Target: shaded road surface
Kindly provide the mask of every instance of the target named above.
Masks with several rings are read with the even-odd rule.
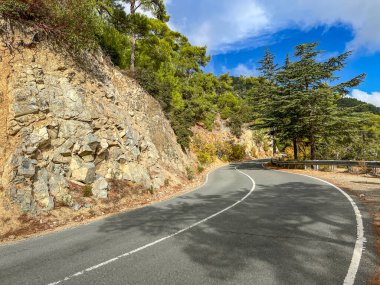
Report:
[[[351,263],[356,242],[357,230],[356,216],[349,200],[332,186],[311,178],[263,169],[258,162],[236,165],[240,171],[235,170],[235,165],[223,167],[210,174],[207,183],[198,190],[173,199],[72,229],[0,247],[0,284],[101,284],[324,284],[343,284]],[[355,284],[365,284],[374,272],[376,263],[368,218],[358,204],[363,216],[365,237],[367,241],[355,279]],[[255,180],[255,188],[250,177]]]

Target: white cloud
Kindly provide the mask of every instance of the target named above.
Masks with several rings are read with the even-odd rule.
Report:
[[[200,1],[188,0],[167,2],[169,9],[172,13],[172,24],[191,39],[192,43],[199,45],[207,45],[212,53],[218,53],[228,50],[240,49],[239,43],[251,38],[249,45],[255,45],[256,40],[261,41],[262,36],[275,33],[286,28],[297,28],[306,30],[316,26],[342,24],[352,28],[354,39],[346,45],[348,49],[362,49],[368,52],[380,51],[380,34],[378,30],[380,26],[380,0],[317,0],[289,0],[285,1],[277,0],[204,0]]]
[[[239,76],[242,75],[247,77],[252,76],[256,76],[258,75],[256,70],[253,68],[249,68],[247,65],[243,64],[239,64],[233,69],[232,70],[231,74],[235,76]]]
[[[222,73],[228,73],[233,76],[238,76],[236,77],[243,76],[247,77],[254,76],[258,76],[258,73],[255,67],[250,63],[249,64],[250,66],[241,63],[236,66],[232,68],[227,68],[225,65],[221,66],[221,69]]]
[[[358,100],[372,104],[378,107],[380,107],[380,92],[374,92],[370,94],[360,90],[356,89],[354,89],[351,94],[350,97],[358,99]]]
[[[194,45],[206,45],[212,53],[218,52],[229,49],[231,44],[245,40],[253,35],[260,36],[261,31],[269,24],[266,14],[261,6],[254,1],[250,0],[239,0],[232,2],[228,0],[222,0],[218,1],[212,0],[203,0],[201,1],[187,0],[181,1],[173,1],[168,7],[171,14],[171,24],[187,36]]]

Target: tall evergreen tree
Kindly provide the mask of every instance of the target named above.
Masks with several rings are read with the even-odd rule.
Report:
[[[329,135],[333,135],[334,131],[339,131],[338,125],[343,119],[344,115],[337,106],[337,100],[348,93],[348,89],[357,86],[365,78],[365,74],[361,74],[348,81],[334,86],[330,84],[340,78],[334,74],[343,69],[350,52],[331,58],[326,61],[318,61],[317,56],[323,52],[317,50],[318,43],[301,44],[295,47],[295,56],[299,59],[289,64],[283,71],[279,73],[278,80],[282,84],[281,89],[283,96],[280,96],[282,106],[281,113],[286,119],[287,123],[282,126],[282,132],[289,137],[298,138],[301,136],[307,139],[310,146],[310,153],[311,159],[316,159],[316,148],[318,139]]]
[[[147,12],[151,12],[155,18],[163,22],[168,22],[169,18],[163,0],[120,0],[129,5],[131,18],[136,27],[136,25],[139,20],[138,13],[139,9]],[[131,72],[135,72],[136,48],[137,35],[136,31],[132,30],[131,37],[131,48],[130,67]]]
[[[290,56],[287,54],[284,65],[277,74],[276,81],[279,87],[278,92],[274,98],[272,103],[272,107],[275,111],[274,114],[274,118],[278,124],[279,134],[284,141],[289,140],[292,142],[294,159],[298,160],[298,141],[302,139],[303,134],[302,130],[298,124],[299,118],[301,116],[300,111],[300,104],[301,104],[297,95],[297,91],[291,83],[291,78],[294,73],[292,62],[290,60]]]
[[[256,69],[260,71],[261,76],[268,80],[269,82],[273,83],[275,79],[278,68],[278,64],[275,64],[274,59],[275,61],[275,56],[268,50],[270,49],[266,49],[263,59],[259,61],[260,66]]]
[[[278,64],[275,63],[275,56],[267,48],[266,50],[263,59],[259,61],[260,65],[258,69],[261,75],[267,82],[263,86],[262,92],[264,97],[262,101],[262,108],[267,108],[267,104],[271,102],[275,93],[276,86],[275,81],[278,69]],[[275,155],[277,150],[276,141],[276,129],[272,123],[268,126],[270,129],[270,134],[272,137],[272,141],[273,155]],[[268,110],[264,109],[263,111],[265,112]]]

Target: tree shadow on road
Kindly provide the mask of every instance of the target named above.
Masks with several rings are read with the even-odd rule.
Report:
[[[254,193],[243,202],[223,213],[174,237],[172,242],[181,249],[181,253],[186,255],[191,262],[201,266],[203,272],[198,272],[220,281],[237,283],[242,273],[251,275],[254,284],[261,284],[271,280],[278,284],[342,284],[349,267],[356,238],[356,225],[355,216],[349,203],[338,191],[332,191],[329,186],[300,182],[290,182],[278,184],[257,184]],[[137,230],[154,240],[173,233],[205,218],[229,206],[240,199],[250,191],[245,187],[222,195],[209,195],[205,192],[194,192],[170,201],[107,219],[98,230],[103,233],[127,232],[131,230]],[[256,165],[246,164],[239,167],[245,171],[264,171]],[[182,260],[173,260],[164,262],[173,262],[173,266]],[[376,262],[376,257],[371,255],[372,262]],[[236,165],[230,165],[232,170]]]

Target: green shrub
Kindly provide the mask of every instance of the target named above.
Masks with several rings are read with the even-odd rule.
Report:
[[[103,30],[99,37],[99,42],[104,52],[106,52],[110,57],[112,62],[116,65],[123,69],[128,68],[130,60],[130,39],[125,35],[121,33],[111,26],[106,26]]]
[[[64,0],[60,1],[44,0],[3,0],[0,6],[0,14],[3,18],[26,25],[30,26],[35,33],[40,33],[63,44],[75,49],[94,49],[97,45],[97,40],[96,36],[100,33],[101,29],[104,24],[97,13],[98,4],[96,0]]]
[[[228,157],[229,161],[239,161],[244,159],[245,155],[245,146],[243,146],[236,144],[231,144],[231,149]]]
[[[188,167],[186,167],[186,172],[188,181],[189,180],[193,180],[194,178],[194,172],[192,168]]]
[[[0,4],[0,13],[1,17],[11,19],[19,19],[24,17],[27,12],[29,8],[29,5],[20,1],[16,0],[3,0]]]
[[[242,125],[243,123],[240,117],[240,114],[236,114],[238,115],[233,115],[230,119],[228,125],[230,128],[233,135],[239,138],[242,134]]]
[[[84,185],[86,186],[82,187],[82,191],[83,197],[91,197],[93,195],[92,190],[92,186],[90,185]]]
[[[197,156],[198,160],[200,164],[204,165],[207,164],[212,161],[211,155],[209,153],[199,152],[198,151]]]
[[[200,164],[198,164],[197,169],[198,173],[202,173],[204,170],[205,169],[204,166],[203,166]]]
[[[192,150],[197,156],[198,162],[202,165],[207,165],[215,161],[217,150],[214,144],[209,142],[205,141],[206,139],[199,136],[195,136],[193,139],[192,146]]]
[[[264,142],[263,148],[265,152],[268,152],[270,149],[269,143],[266,139]]]

